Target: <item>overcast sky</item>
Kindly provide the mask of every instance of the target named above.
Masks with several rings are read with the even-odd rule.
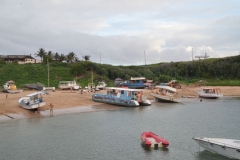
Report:
[[[198,55],[206,54],[213,58],[237,55],[240,55],[240,0],[20,0],[0,0],[0,55],[5,55],[30,54],[34,55],[41,48],[49,51],[67,54],[73,51],[80,60],[85,55],[89,55],[91,61],[99,63],[118,65],[140,65],[164,62],[188,61]]]

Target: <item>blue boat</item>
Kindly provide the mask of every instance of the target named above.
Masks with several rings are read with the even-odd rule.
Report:
[[[96,102],[98,102],[116,105],[128,107],[147,106],[151,105],[151,103],[150,101],[145,98],[147,97],[143,94],[143,90],[139,89],[117,88],[119,87],[106,87],[103,89],[107,92],[105,93],[96,93],[92,95],[92,100]]]
[[[143,89],[145,87],[144,80],[145,82],[145,77],[131,77],[131,79],[127,81],[124,82],[122,86],[125,87],[131,88],[134,89]]]

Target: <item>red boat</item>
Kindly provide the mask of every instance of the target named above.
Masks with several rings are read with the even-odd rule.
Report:
[[[169,143],[167,140],[151,132],[143,132],[141,136],[141,139],[144,144],[147,148],[154,147],[152,148],[164,147],[168,147]]]

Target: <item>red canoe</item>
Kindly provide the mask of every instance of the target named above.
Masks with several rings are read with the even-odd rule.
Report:
[[[168,147],[169,143],[167,140],[151,132],[143,132],[141,136],[141,139],[143,143],[144,143],[147,148],[154,147],[154,148],[163,147]]]

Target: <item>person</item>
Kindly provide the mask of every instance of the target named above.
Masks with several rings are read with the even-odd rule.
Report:
[[[50,106],[50,114],[53,114],[53,108],[54,106],[51,102],[49,106]]]

